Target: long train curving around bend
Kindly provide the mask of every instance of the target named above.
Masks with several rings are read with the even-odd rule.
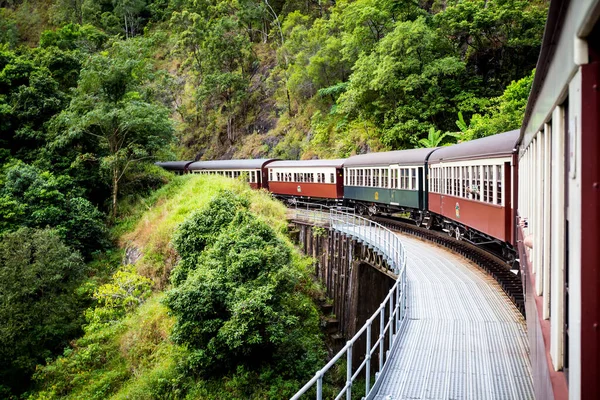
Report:
[[[441,229],[458,240],[465,240],[499,254],[511,264],[515,261],[516,215],[517,143],[520,131],[516,130],[447,147],[404,150],[363,154],[346,159],[291,161],[268,159],[160,162],[156,164],[176,173],[219,174],[230,177],[246,179],[253,188],[263,188],[292,205],[299,200],[354,208],[359,214],[378,215],[399,215],[412,220],[419,226]]]

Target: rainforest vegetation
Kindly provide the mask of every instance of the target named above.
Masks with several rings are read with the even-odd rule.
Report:
[[[157,160],[277,157],[287,159],[335,158],[373,151],[445,145],[519,128],[540,48],[549,1],[543,0],[0,0],[0,398],[141,398],[286,398],[326,359],[315,300],[323,295],[308,273],[309,260],[303,259],[285,237],[284,209],[263,193],[250,192],[243,184],[223,178],[174,177],[153,165]]]

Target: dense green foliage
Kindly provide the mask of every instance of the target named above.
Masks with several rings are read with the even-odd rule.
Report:
[[[210,376],[223,371],[230,372],[242,366],[249,368],[268,368],[279,376],[296,378],[309,376],[323,355],[320,350],[318,314],[309,297],[296,289],[302,278],[301,272],[293,265],[290,249],[265,222],[258,220],[247,208],[247,202],[230,192],[223,192],[203,211],[195,213],[181,225],[173,241],[182,260],[173,272],[174,288],[167,293],[166,302],[176,319],[173,336],[176,343],[185,344],[191,352],[188,360],[189,368],[203,376]]]
[[[96,303],[85,312],[84,335],[54,361],[38,369],[34,377],[39,389],[30,396],[35,399],[71,398],[207,399],[288,398],[314,371],[314,367],[325,362],[317,310],[310,295],[322,293],[312,282],[308,260],[301,259],[283,234],[285,210],[264,193],[252,191],[242,183],[219,177],[183,176],[164,187],[149,202],[156,205],[139,216],[134,229],[128,234],[132,244],[146,253],[135,265],[120,266],[106,283],[97,287],[92,294]],[[172,274],[173,286],[167,293],[153,292],[154,284],[146,275],[149,261],[170,251],[170,246],[163,246],[163,235],[173,236],[180,259]],[[163,230],[152,235],[139,235],[156,226]]]
[[[1,397],[20,395],[27,386],[36,363],[49,362],[35,374],[40,397],[105,398],[199,398],[287,397],[319,356],[314,311],[303,288],[310,286],[301,262],[280,235],[285,214],[262,194],[258,201],[235,185],[234,208],[208,200],[218,193],[212,185],[233,189],[222,181],[176,179],[162,191],[152,192],[174,178],[152,164],[166,158],[335,158],[369,151],[445,145],[519,128],[530,88],[548,6],[548,0],[343,0],[333,1],[259,0],[0,0],[0,234],[16,258],[54,242],[56,246],[42,261],[7,258],[0,272],[8,288],[34,294],[43,283],[26,278],[10,288],[11,279],[46,264],[54,279],[63,276],[54,291],[42,290],[50,296],[27,297],[30,310],[18,330],[9,314],[2,312],[0,323],[7,347],[0,370]],[[59,301],[65,305],[47,318],[34,318],[39,306]],[[120,266],[123,251],[133,244],[133,267]],[[170,245],[175,229],[197,208],[204,211],[189,218]],[[84,328],[85,333],[61,357],[52,361]],[[78,272],[67,270],[67,261],[77,259]],[[27,326],[31,335],[16,336],[16,331]],[[142,224],[138,210],[150,208]]]
[[[0,240],[0,396],[4,397],[10,392],[10,388],[21,390],[26,386],[30,374],[35,370],[35,366],[58,350],[62,350],[80,329],[82,321],[82,308],[85,304],[83,293],[78,293],[77,288],[85,275],[85,266],[80,255],[70,249],[65,245],[56,231],[24,228],[15,232],[6,234]]]

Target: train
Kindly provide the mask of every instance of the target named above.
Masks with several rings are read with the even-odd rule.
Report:
[[[253,188],[269,190],[275,196],[290,203],[302,200],[354,208],[360,214],[401,214],[427,229],[437,227],[457,239],[501,250],[513,270],[520,274],[525,296],[527,328],[535,394],[537,399],[597,399],[600,391],[600,209],[600,0],[551,0],[536,72],[520,129],[446,147],[394,151],[356,155],[346,159],[293,161],[270,159],[251,160],[177,161],[157,164],[176,173],[217,174],[247,180]]]
[[[268,190],[276,197],[290,204],[300,201],[352,208],[362,215],[390,215],[399,214],[411,219],[419,226],[442,229],[451,236],[498,251],[512,264],[516,260],[515,231],[512,180],[516,172],[516,143],[520,132],[516,130],[447,147],[403,150],[356,155],[346,159],[324,160],[287,160],[267,159],[245,160],[183,161],[156,163],[161,167],[179,174],[217,174],[246,180],[253,188]]]

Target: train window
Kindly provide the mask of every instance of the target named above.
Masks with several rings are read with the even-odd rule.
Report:
[[[378,187],[379,185],[379,169],[373,169],[373,177],[372,186],[374,187]]]
[[[501,205],[502,203],[502,167],[503,166],[500,165],[496,166],[497,179],[496,177],[496,204]]]
[[[488,171],[487,166],[482,166],[482,201],[487,202],[488,200],[488,187],[487,183],[488,179]]]
[[[475,191],[474,198],[479,199],[477,200],[481,199],[481,192],[482,188],[481,185],[481,167],[479,166],[475,166],[474,169],[474,181]]]
[[[451,167],[450,170],[451,176],[450,181],[452,184],[452,196],[456,196],[456,167]]]
[[[416,190],[417,188],[416,178],[417,170],[414,168],[413,167],[411,174],[411,188],[412,190]]]
[[[490,165],[491,166],[487,166],[488,172],[488,200],[486,200],[490,203],[493,203],[494,201],[494,167]]]
[[[454,195],[456,196],[460,196],[460,168],[458,167],[454,167]]]
[[[335,183],[335,175],[336,174],[332,173],[330,175],[330,183]]]
[[[404,169],[400,169],[400,189],[404,189],[404,181],[405,171]]]

